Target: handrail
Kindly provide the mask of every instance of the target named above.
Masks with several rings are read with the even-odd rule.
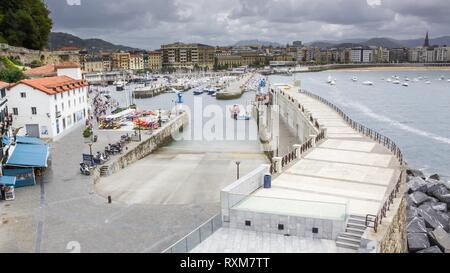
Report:
[[[388,149],[395,155],[399,162],[401,166],[406,164],[403,157],[403,153],[394,141],[372,129],[369,128],[353,120],[349,117],[338,107],[327,100],[315,94],[309,92],[305,90],[301,90],[300,92],[312,98],[316,99],[325,104],[337,112],[353,129],[377,142],[382,145]],[[376,233],[378,229],[378,225],[382,224],[382,220],[386,217],[386,215],[398,194],[403,181],[403,172],[401,172],[400,176],[396,184],[389,195],[384,199],[386,199],[382,205],[377,215],[367,214],[365,223],[366,227],[373,228]]]

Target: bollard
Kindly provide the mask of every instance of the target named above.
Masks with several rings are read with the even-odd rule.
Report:
[[[111,204],[112,203],[112,199],[111,196],[108,196],[108,203]]]

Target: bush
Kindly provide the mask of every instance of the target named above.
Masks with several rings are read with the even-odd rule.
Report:
[[[83,132],[83,136],[84,138],[88,138],[92,136],[93,133],[91,128],[86,128]]]

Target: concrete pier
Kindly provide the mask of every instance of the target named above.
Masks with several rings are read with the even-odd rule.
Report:
[[[241,97],[244,91],[243,85],[254,75],[252,74],[247,74],[240,79],[232,82],[222,91],[216,93],[216,98],[219,100],[226,100],[237,99]]]
[[[137,89],[133,91],[133,94],[136,99],[141,99],[150,98],[165,92],[168,90],[168,87],[164,85],[158,85],[154,86],[149,86]]]

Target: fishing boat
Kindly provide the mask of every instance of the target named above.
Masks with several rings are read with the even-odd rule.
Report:
[[[406,82],[405,81],[402,85],[402,86],[407,87],[410,85]]]
[[[372,86],[373,84],[373,82],[369,81],[364,81],[363,84],[368,86]]]

